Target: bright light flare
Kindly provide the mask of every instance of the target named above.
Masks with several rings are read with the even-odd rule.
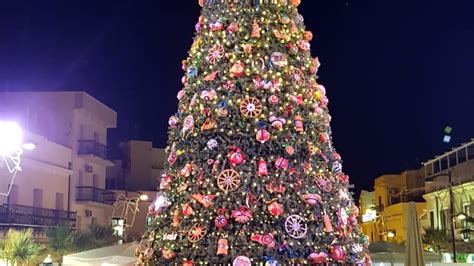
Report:
[[[140,195],[139,199],[142,201],[148,201],[149,199],[148,195],[144,194]]]
[[[11,154],[17,151],[22,145],[23,138],[23,134],[22,130],[19,125],[13,122],[0,121],[0,156],[6,156]]]
[[[26,143],[22,145],[22,147],[24,150],[31,151],[35,149],[36,148],[36,144],[31,142],[30,143]]]

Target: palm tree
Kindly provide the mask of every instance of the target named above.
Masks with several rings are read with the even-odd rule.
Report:
[[[90,224],[88,232],[80,232],[76,233],[75,238],[75,245],[81,250],[87,250],[91,249],[98,248],[110,245],[114,243],[116,239],[114,235],[113,236],[113,231],[109,228],[94,224]]]
[[[430,245],[436,253],[438,253],[446,249],[448,245],[448,238],[445,231],[430,227],[424,229],[423,240],[424,243]]]
[[[62,224],[57,227],[51,228],[46,229],[46,235],[48,239],[48,245],[51,250],[55,252],[59,255],[59,265],[62,265],[63,257],[68,253],[74,250],[74,235],[71,230],[69,224]]]
[[[19,265],[27,263],[32,262],[40,255],[44,248],[43,246],[35,242],[33,238],[33,230],[31,229],[18,231],[16,230],[10,229],[7,234],[5,240],[3,244],[3,254],[6,259],[13,265]]]

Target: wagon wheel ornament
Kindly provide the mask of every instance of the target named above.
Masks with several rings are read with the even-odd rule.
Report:
[[[251,118],[259,116],[262,113],[263,107],[262,103],[257,99],[253,97],[243,99],[240,105],[240,111],[242,115],[248,118]]]
[[[209,53],[207,57],[205,58],[212,64],[214,64],[220,61],[224,54],[224,47],[221,45],[214,45],[209,51]]]
[[[203,239],[206,234],[207,230],[202,224],[194,224],[188,232],[188,240],[193,243],[195,243]]]
[[[293,238],[298,239],[303,238],[306,234],[308,229],[306,224],[304,218],[298,215],[291,215],[286,219],[285,224],[285,229],[288,234],[289,235]]]
[[[239,187],[240,183],[240,176],[235,170],[229,169],[221,172],[218,177],[217,180],[218,187],[223,191],[225,192],[229,192],[234,191]]]
[[[299,69],[294,69],[291,73],[292,78],[295,83],[300,86],[303,86],[305,83],[305,77],[303,72]]]

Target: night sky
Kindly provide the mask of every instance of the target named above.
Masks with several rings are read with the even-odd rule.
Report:
[[[321,58],[320,81],[328,90],[335,146],[344,158],[344,169],[352,178],[358,189],[370,189],[374,178],[383,173],[396,173],[407,168],[420,167],[420,163],[474,136],[472,113],[474,109],[474,1],[470,0],[404,0],[400,1],[378,0],[303,0],[299,11],[304,15],[306,24],[316,37],[312,44],[313,55]],[[199,15],[197,0],[150,1],[140,0],[47,0],[19,1],[0,1],[0,89],[7,91],[34,90],[84,90],[117,111],[119,118],[118,129],[111,131],[109,145],[114,150],[118,142],[132,138],[137,139],[152,140],[157,147],[165,146],[168,117],[177,110],[176,92],[181,89],[181,60],[185,58],[194,34],[194,25]],[[448,125],[454,127],[452,144],[442,144],[443,128]]]

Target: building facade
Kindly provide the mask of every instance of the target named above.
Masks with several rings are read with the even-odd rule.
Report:
[[[472,217],[474,214],[474,140],[471,141],[451,150],[424,163],[423,164],[423,172],[427,181],[425,185],[426,194],[423,196],[427,203],[427,219],[425,220],[424,227],[430,227],[445,231],[450,237],[451,233],[451,223],[454,223],[455,237],[458,240],[467,240],[472,239],[472,233],[465,233],[467,229],[474,230],[473,224],[457,218],[460,213],[467,217]],[[452,213],[451,210],[451,194],[452,196]]]
[[[371,242],[384,241],[402,243],[406,240],[406,221],[408,210],[408,202],[415,201],[418,215],[422,219],[425,209],[425,204],[422,198],[424,191],[424,185],[423,176],[419,170],[409,170],[397,175],[383,175],[375,179],[374,184],[374,191],[371,192],[365,191],[361,194],[360,200],[361,216],[361,226],[363,231],[369,238]]]
[[[0,119],[14,121],[21,125],[23,129],[37,138],[37,148],[31,153],[26,153],[22,164],[23,170],[18,176],[8,200],[0,198],[0,202],[10,210],[15,203],[35,210],[44,209],[48,212],[64,210],[74,213],[73,225],[80,230],[86,230],[91,223],[96,223],[104,226],[109,224],[111,218],[107,216],[115,199],[114,192],[106,190],[106,168],[115,165],[107,159],[107,129],[116,127],[117,113],[85,92],[5,92],[0,94]],[[19,224],[10,219],[2,224],[6,227]],[[50,226],[39,222],[26,226],[37,227]],[[50,170],[39,171],[37,165],[42,165]],[[10,216],[20,212],[12,211]],[[57,173],[51,173],[53,168]]]
[[[136,200],[142,195],[147,195],[148,200],[138,200],[138,212],[133,216],[130,212],[124,217],[123,212],[124,204],[117,202],[118,205],[113,214],[111,214],[113,220],[124,220],[124,223],[130,225],[128,228],[119,228],[119,231],[123,231],[125,240],[140,240],[141,236],[145,230],[146,222],[146,216],[150,203],[155,199],[160,179],[164,171],[164,165],[166,158],[165,149],[153,148],[152,142],[132,140],[121,145],[122,155],[121,159],[114,161],[115,166],[107,169],[107,189],[113,190],[117,196],[122,199]],[[121,232],[117,232],[120,236]]]

